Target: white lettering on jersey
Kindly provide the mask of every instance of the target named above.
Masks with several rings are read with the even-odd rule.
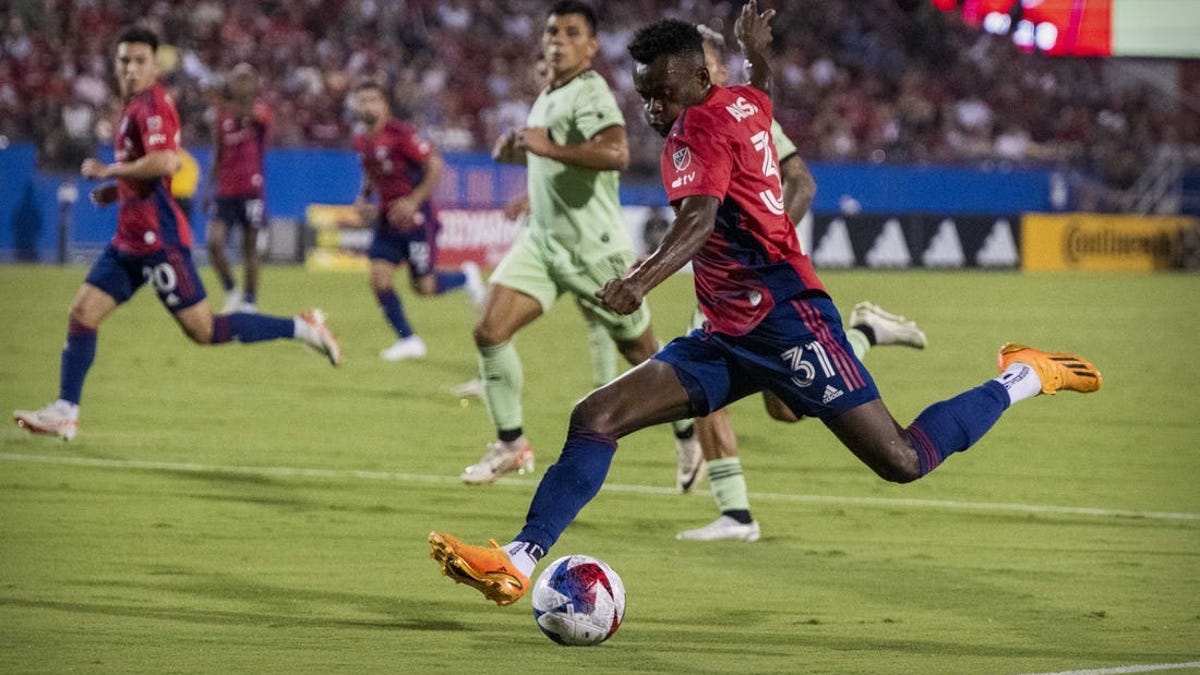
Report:
[[[689,173],[678,177],[672,182],[671,187],[676,188],[686,185],[693,181],[695,177],[695,172],[691,172]]]
[[[734,104],[726,106],[726,110],[739,122],[757,113],[758,107],[746,101],[744,97],[738,97]]]
[[[778,196],[769,189],[761,190],[759,194],[761,200],[769,211],[775,215],[784,215],[785,211],[782,193],[781,183],[779,179],[780,175],[774,154],[775,150],[767,130],[756,132],[752,137],[754,148],[763,154],[762,173],[765,178],[775,177],[775,182],[780,185]]]

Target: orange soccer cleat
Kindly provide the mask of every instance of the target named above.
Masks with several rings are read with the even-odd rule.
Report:
[[[1098,390],[1102,383],[1102,375],[1092,363],[1082,357],[1073,354],[1044,352],[1018,343],[1008,343],[1001,347],[997,356],[998,370],[1003,373],[1012,363],[1020,363],[1030,366],[1037,374],[1041,383],[1041,393],[1054,396],[1060,389],[1088,393]]]
[[[443,575],[450,577],[457,583],[463,583],[478,589],[484,596],[502,606],[515,602],[525,594],[531,585],[529,577],[516,568],[509,556],[494,540],[490,540],[490,547],[467,544],[447,534],[434,531],[427,537],[432,549],[431,557],[441,563]]]

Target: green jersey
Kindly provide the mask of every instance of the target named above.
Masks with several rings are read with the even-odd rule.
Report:
[[[777,160],[781,163],[791,156],[797,153],[797,149],[794,143],[787,137],[778,121],[773,119],[771,128],[772,136],[778,155]]]
[[[529,226],[535,236],[552,238],[558,244],[585,260],[594,260],[620,250],[632,250],[633,246],[621,212],[618,194],[618,171],[586,169],[527,153],[528,193],[530,204]],[[543,91],[535,101],[528,117],[527,126],[547,128],[552,142],[565,145],[578,145],[588,140],[607,127],[624,124],[623,116],[608,85],[598,73],[590,70],[582,73],[564,85]]]

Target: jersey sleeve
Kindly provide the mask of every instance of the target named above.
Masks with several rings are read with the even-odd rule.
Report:
[[[661,162],[663,179],[669,202],[673,204],[689,196],[708,195],[723,200],[727,194],[734,163],[732,144],[725,140],[726,133],[722,126],[729,123],[701,108],[694,108],[687,113],[680,134],[672,133],[665,143]]]
[[[614,125],[625,126],[625,120],[613,94],[602,77],[597,74],[588,80],[588,85],[582,89],[576,101],[575,123],[585,139],[590,139],[603,130]]]
[[[166,97],[156,101],[157,106],[140,106],[135,118],[143,143],[143,149],[146,153],[175,150],[179,149],[180,135],[180,124],[178,116],[174,108]]]
[[[777,150],[779,163],[781,164],[792,156],[797,154],[797,148],[790,138],[785,134],[779,122],[773,119],[771,129],[772,138]]]

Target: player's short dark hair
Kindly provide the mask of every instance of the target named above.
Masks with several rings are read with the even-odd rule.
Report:
[[[145,44],[151,47],[152,52],[156,52],[159,45],[159,39],[156,33],[152,30],[143,26],[135,26],[126,27],[120,34],[116,44],[129,43]]]
[[[695,24],[674,19],[665,19],[639,29],[628,46],[629,53],[637,63],[648,64],[661,56],[696,54],[703,58],[703,42],[702,37]]]
[[[554,15],[559,16],[577,14],[583,17],[589,28],[591,35],[596,35],[597,29],[597,20],[596,15],[592,7],[585,3],[578,0],[558,0],[548,12],[548,16]]]

